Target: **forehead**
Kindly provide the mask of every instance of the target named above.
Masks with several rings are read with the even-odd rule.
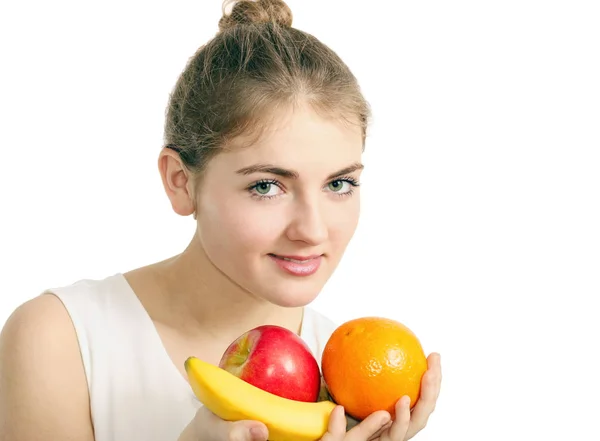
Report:
[[[329,173],[333,169],[345,167],[350,163],[359,162],[362,154],[363,144],[361,127],[357,124],[351,124],[338,118],[327,118],[309,108],[303,106],[275,117],[259,139],[249,146],[242,147],[236,146],[234,141],[231,149],[219,155],[215,159],[218,167],[234,168],[238,169],[257,163],[271,163],[283,167],[297,170],[302,175],[311,171],[324,170]]]

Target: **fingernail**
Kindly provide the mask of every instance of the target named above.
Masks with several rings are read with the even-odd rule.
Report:
[[[266,430],[262,427],[253,427],[251,428],[250,429],[250,433],[252,437],[252,439],[258,440],[262,440],[266,439],[267,435]]]
[[[402,398],[403,402],[402,404],[405,406],[409,406],[411,401],[409,396],[406,395]]]
[[[386,424],[391,420],[391,416],[389,414],[385,414],[387,415],[384,415],[381,421],[381,426],[385,425]]]

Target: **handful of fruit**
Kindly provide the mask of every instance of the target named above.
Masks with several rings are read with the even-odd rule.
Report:
[[[321,358],[322,376],[316,360],[306,343],[296,334],[282,327],[266,325],[255,328],[238,337],[225,351],[218,367],[194,357],[186,359],[185,366],[193,391],[201,402],[220,418],[231,421],[249,419],[261,421],[267,426],[271,441],[316,441],[326,433],[330,415],[336,404],[342,405],[349,416],[359,421],[378,410],[387,410],[394,419],[394,406],[402,396],[409,395],[412,407],[419,397],[421,379],[427,368],[427,360],[419,341],[412,331],[398,321],[377,317],[363,317],[345,322],[334,331],[327,342]]]

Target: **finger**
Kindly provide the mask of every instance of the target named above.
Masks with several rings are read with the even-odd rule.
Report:
[[[441,384],[441,370],[440,355],[436,353],[432,353],[428,358],[428,369],[423,376],[421,383],[421,390],[420,395],[412,411],[411,420],[407,434],[408,440],[425,427],[431,414],[435,409],[436,403],[440,392]]]
[[[345,439],[344,438],[346,431],[346,423],[345,412],[343,406],[337,405],[331,412],[328,424],[328,428],[326,433],[321,439],[321,441],[332,441]]]
[[[391,417],[388,411],[376,411],[368,416],[357,425],[348,431],[346,435],[345,441],[363,441],[371,438],[389,422]]]
[[[410,396],[404,396],[395,404],[395,414],[396,416],[394,421],[388,430],[382,435],[381,440],[384,441],[404,441],[407,436],[411,419],[410,404]]]
[[[377,431],[367,439],[367,441],[371,441],[378,440],[382,439],[383,434],[390,428],[393,423],[392,419],[385,424]]]
[[[441,364],[441,357],[439,353],[432,353],[428,358],[428,370],[431,370],[433,375],[435,377],[436,389],[436,393],[435,398],[437,401],[441,388],[442,375]]]

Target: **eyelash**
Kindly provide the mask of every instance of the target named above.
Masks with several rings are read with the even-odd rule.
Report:
[[[261,200],[270,199],[277,197],[279,195],[274,195],[268,196],[257,194],[253,192],[259,185],[264,184],[270,184],[278,186],[281,189],[283,189],[283,185],[279,181],[272,179],[264,179],[257,181],[247,188],[251,195],[251,196]],[[352,186],[346,193],[337,194],[338,197],[344,197],[351,196],[354,192],[354,187],[360,186],[360,183],[354,178],[350,176],[345,176],[334,179],[327,184],[338,181],[347,182]]]

